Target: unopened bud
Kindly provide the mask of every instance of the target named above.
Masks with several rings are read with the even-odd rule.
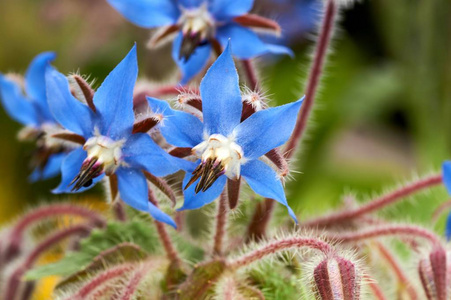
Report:
[[[361,278],[354,263],[340,257],[325,259],[314,269],[313,280],[314,278],[314,288],[317,299],[326,300],[355,300],[360,298],[360,288]]]
[[[448,259],[448,254],[443,247],[437,247],[430,253],[428,257],[421,259],[419,263],[419,273],[423,288],[428,299],[431,300],[444,300],[448,299],[448,286],[451,282],[451,278],[450,274],[451,270],[450,259]]]

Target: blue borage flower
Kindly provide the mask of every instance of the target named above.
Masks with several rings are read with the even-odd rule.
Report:
[[[162,30],[155,35],[151,41],[151,45],[155,45],[171,33],[179,32],[174,42],[172,56],[181,70],[183,75],[181,83],[185,84],[205,67],[213,48],[219,55],[221,46],[225,47],[229,38],[233,39],[234,45],[233,55],[241,59],[249,59],[266,53],[285,54],[293,55],[291,50],[286,47],[265,43],[251,30],[247,26],[280,32],[280,27],[273,21],[258,16],[247,14],[253,6],[254,0],[126,0],[108,0],[108,2],[126,18],[133,23],[141,27],[150,28],[165,26]]]
[[[442,166],[443,178],[443,182],[450,196],[451,194],[451,161],[445,161]],[[451,239],[451,212],[450,212],[447,217],[445,231],[445,235],[448,241]]]
[[[36,141],[37,147],[33,154],[31,165],[35,168],[29,179],[32,181],[54,177],[60,172],[61,163],[67,150],[67,143],[57,140],[51,137],[52,134],[62,129],[55,121],[51,114],[47,103],[45,87],[45,70],[47,65],[56,58],[54,52],[45,52],[36,56],[31,63],[26,72],[23,85],[20,79],[14,80],[12,76],[7,76],[0,74],[0,96],[4,108],[11,118],[17,121],[25,126],[19,134],[19,138],[23,140],[31,140]]]
[[[242,122],[241,118],[243,105],[239,87],[238,76],[232,57],[229,44],[223,53],[208,71],[201,83],[200,90],[202,100],[203,122],[193,115],[172,109],[167,102],[152,98],[147,99],[152,110],[163,115],[163,121],[159,127],[167,142],[175,146],[192,148],[192,152],[199,160],[186,168],[187,173],[183,181],[185,198],[182,209],[195,209],[210,203],[220,195],[224,189],[227,178],[237,180],[242,176],[252,189],[261,196],[274,199],[286,206],[291,216],[296,220],[294,213],[288,205],[281,180],[272,168],[259,159],[263,155],[286,142],[291,134],[295,124],[302,100],[281,106],[258,111]]]
[[[136,52],[136,45],[114,70],[110,73],[94,95],[92,102],[87,105],[74,98],[70,92],[67,78],[53,68],[48,68],[46,75],[47,92],[50,109],[57,121],[68,130],[84,139],[83,146],[72,151],[64,160],[62,166],[62,182],[54,191],[55,193],[83,191],[91,187],[105,175],[116,177],[121,199],[136,209],[148,212],[156,219],[176,227],[174,221],[148,200],[148,185],[143,172],[148,172],[156,176],[163,176],[179,171],[179,161],[165,152],[145,133],[134,133],[133,91],[138,72]]]

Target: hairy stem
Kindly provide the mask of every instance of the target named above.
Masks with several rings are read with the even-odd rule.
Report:
[[[157,232],[161,242],[164,248],[168,258],[171,262],[175,262],[176,263],[180,262],[180,259],[175,247],[173,244],[164,224],[156,220],[154,222],[157,229]],[[149,201],[155,205],[157,208],[158,206],[158,202],[153,192],[150,188],[148,192],[149,197]]]
[[[255,68],[251,60],[242,60],[242,65],[248,81],[249,87],[251,90],[256,91],[259,89],[258,79],[256,73]]]
[[[418,226],[410,225],[390,225],[388,226],[383,226],[375,228],[368,229],[357,232],[353,232],[338,234],[326,234],[325,236],[330,239],[338,241],[342,243],[346,243],[357,242],[362,240],[374,238],[384,236],[399,236],[405,235],[422,238],[428,241],[433,245],[440,245],[441,243],[440,239],[432,232],[428,230]]]
[[[381,288],[377,282],[367,274],[363,274],[365,279],[368,283],[368,285],[375,299],[380,300],[387,300],[387,299],[383,293]]]
[[[405,289],[409,296],[411,300],[415,300],[419,298],[413,286],[409,282],[409,280],[394,257],[386,247],[380,243],[376,243],[376,245],[379,251],[384,258],[392,269],[396,276],[399,282],[400,288],[400,289],[404,290]]]
[[[216,219],[216,230],[214,238],[213,253],[214,255],[223,256],[223,246],[224,238],[226,233],[227,219],[228,212],[226,192],[223,192],[220,197]]]
[[[258,202],[256,206],[255,211],[247,230],[246,238],[246,242],[254,240],[258,241],[265,237],[266,231],[270,220],[272,215],[273,208],[275,203],[273,199],[266,198],[263,202]]]
[[[299,238],[291,238],[275,241],[260,248],[242,256],[228,263],[228,267],[231,269],[237,269],[248,265],[258,260],[262,259],[266,256],[273,254],[277,252],[293,248],[307,247],[319,250],[327,255],[333,254],[334,252],[333,248],[327,243],[323,241],[317,239],[311,238]]]
[[[23,263],[14,271],[10,277],[7,282],[6,287],[5,299],[14,299],[18,289],[21,283],[21,279],[25,272],[31,268],[39,257],[46,251],[54,246],[58,243],[67,238],[74,235],[80,235],[88,233],[90,231],[90,227],[83,225],[78,225],[70,228],[59,231],[53,234],[40,243],[25,259]]]
[[[87,299],[89,295],[94,292],[104,284],[114,279],[118,279],[118,277],[122,277],[125,274],[133,270],[135,266],[131,264],[124,264],[126,265],[121,265],[110,268],[91,279],[88,283],[81,287],[81,289],[72,297],[67,299]]]
[[[335,20],[337,13],[337,6],[334,0],[328,0],[326,6],[318,41],[314,54],[314,57],[308,79],[305,98],[292,135],[287,144],[285,150],[285,154],[286,158],[291,158],[300,142],[305,131],[307,123],[312,111],[317,89],[319,84],[331,39]]]
[[[357,208],[334,213],[308,221],[300,225],[306,227],[320,227],[332,225],[343,222],[347,222],[361,216],[381,209],[388,205],[394,204],[404,198],[422,190],[438,185],[442,183],[442,174],[437,174],[423,178],[400,188],[394,191],[373,200]]]
[[[50,217],[59,217],[62,215],[69,215],[81,217],[88,219],[96,226],[103,227],[106,223],[105,219],[100,215],[95,212],[83,207],[70,204],[53,204],[51,205],[43,206],[36,209],[23,216],[19,222],[14,226],[9,236],[10,236],[9,244],[5,243],[4,247],[5,251],[2,259],[9,261],[20,254],[20,244],[23,238],[24,233],[29,227],[38,222],[46,219]]]

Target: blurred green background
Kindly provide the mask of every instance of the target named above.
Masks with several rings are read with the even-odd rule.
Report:
[[[319,95],[313,120],[301,150],[293,164],[293,179],[287,183],[289,201],[302,220],[339,205],[344,194],[353,193],[361,201],[416,174],[424,174],[432,170],[439,171],[442,161],[451,157],[451,2],[447,0],[416,1],[408,0],[374,0],[357,3],[342,12],[327,69]],[[122,58],[136,40],[138,46],[141,77],[170,80],[174,64],[168,54],[168,47],[150,52],[145,46],[150,32],[129,24],[103,0],[0,0],[0,69],[2,73],[13,72],[23,73],[33,57],[42,51],[53,50],[59,54],[54,64],[64,73],[79,71],[83,74],[89,74],[100,82]],[[61,198],[50,194],[49,190],[57,185],[58,179],[28,184],[28,159],[33,147],[16,141],[15,137],[20,127],[0,109],[1,138],[0,157],[0,222],[8,221],[25,208],[41,201],[52,201]],[[297,52],[294,60],[286,57],[261,65],[264,85],[274,105],[296,100],[302,95],[313,45],[313,35],[308,34],[291,47]],[[443,187],[417,197],[415,201],[399,205],[386,211],[386,216],[428,223],[432,212],[440,202],[447,200],[447,194]],[[265,11],[257,2],[257,10]],[[270,16],[278,15],[273,11]]]

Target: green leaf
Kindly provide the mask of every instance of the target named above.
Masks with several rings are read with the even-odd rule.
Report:
[[[115,247],[120,244],[128,242],[138,246],[145,253],[151,253],[155,252],[158,244],[158,240],[153,227],[141,221],[135,220],[127,223],[117,222],[111,222],[107,224],[106,228],[102,229],[94,229],[89,236],[80,242],[80,251],[68,253],[64,258],[57,262],[33,268],[25,274],[25,280],[36,280],[50,275],[68,276],[78,272],[87,268],[94,259],[102,252],[108,249]],[[117,259],[117,255],[122,254],[123,257],[126,251],[132,251],[128,248],[125,250],[121,248],[115,255],[109,256],[105,262],[114,264]],[[143,254],[135,254],[139,257]]]

